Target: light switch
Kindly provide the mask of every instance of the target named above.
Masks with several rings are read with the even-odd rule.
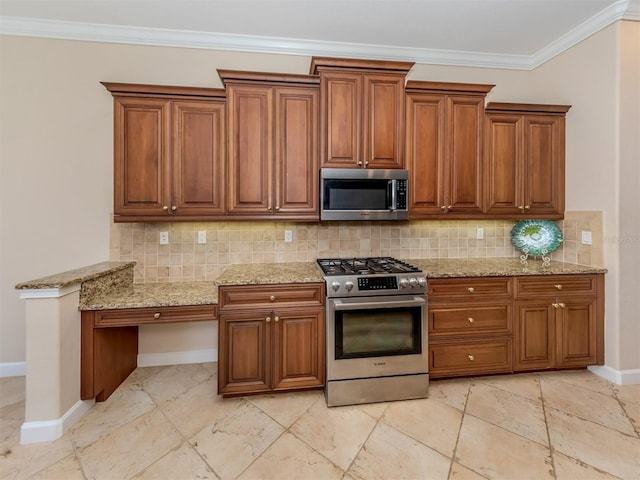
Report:
[[[592,243],[592,232],[590,231],[582,231],[581,234],[581,240],[582,244],[591,245]]]
[[[480,240],[483,239],[484,239],[484,229],[482,228],[477,228],[476,231],[476,239]]]
[[[198,231],[198,235],[197,240],[198,244],[206,244],[206,231]]]
[[[284,235],[284,242],[289,243],[291,243],[293,240],[293,234],[292,230],[285,230]]]

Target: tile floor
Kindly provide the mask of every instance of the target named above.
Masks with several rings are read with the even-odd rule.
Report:
[[[434,479],[468,480],[481,479],[640,479],[640,385],[617,386],[585,370],[431,381],[429,399],[334,408],[327,408],[321,391],[226,399],[216,396],[216,363],[138,368],[106,402],[97,404],[61,438],[53,442],[19,446],[19,429],[24,417],[24,377],[0,378],[0,477],[4,479],[241,479],[341,479],[345,480]]]

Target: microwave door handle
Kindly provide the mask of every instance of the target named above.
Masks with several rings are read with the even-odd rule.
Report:
[[[391,211],[395,211],[397,208],[397,199],[396,195],[397,187],[397,182],[394,178],[389,182],[388,187],[390,190],[390,198],[391,202],[390,209]]]

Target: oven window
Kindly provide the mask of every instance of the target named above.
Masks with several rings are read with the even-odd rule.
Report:
[[[420,354],[422,349],[421,340],[421,307],[409,307],[392,309],[340,311],[335,312],[335,359],[342,359],[411,354]]]
[[[389,208],[388,188],[389,184],[388,180],[370,180],[325,180],[324,185],[325,190],[324,201],[324,210],[384,210]]]

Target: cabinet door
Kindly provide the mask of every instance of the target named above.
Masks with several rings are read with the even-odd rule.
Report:
[[[173,180],[171,209],[178,215],[212,215],[224,213],[224,197],[223,192],[224,184],[225,120],[224,103],[190,101],[174,101],[172,112],[174,137],[172,174]]]
[[[526,213],[550,216],[557,215],[562,216],[564,211],[564,181],[565,163],[564,159],[565,141],[565,117],[551,116],[541,116],[525,115],[524,120],[524,202]]]
[[[272,195],[272,173],[273,168],[272,125],[272,88],[230,85],[227,92],[228,164],[228,214],[267,214],[273,212]]]
[[[306,309],[297,311],[284,311],[276,312],[278,321],[274,323],[274,351],[273,384],[274,390],[281,390],[312,387],[320,387],[324,385],[325,357],[324,309]]]
[[[277,88],[275,94],[275,213],[283,215],[298,214],[310,219],[318,219],[318,140],[317,127],[318,105],[318,90],[306,88]]]
[[[485,168],[486,173],[485,212],[490,213],[518,214],[522,212],[518,207],[524,204],[523,191],[523,161],[522,128],[523,118],[519,115],[488,115],[486,125],[486,143]]]
[[[444,160],[445,114],[446,104],[444,95],[407,95],[406,118],[407,140],[406,152],[407,167],[409,171],[409,211],[412,218],[418,218],[422,215],[427,215],[443,213],[441,208],[444,204]]]
[[[271,390],[272,373],[271,368],[271,321],[267,322],[265,318],[270,317],[271,312],[256,311],[251,313],[221,314],[219,318],[219,331],[218,394],[236,394],[266,392]]]
[[[555,312],[552,306],[553,299],[544,299],[521,302],[516,302],[515,307],[516,315],[514,325],[515,352],[514,371],[545,369],[555,367],[555,347],[556,343]]]
[[[362,162],[361,156],[362,114],[362,75],[358,74],[328,72],[321,74],[321,91],[323,95],[321,109],[321,167],[339,168],[358,167],[358,162]]]
[[[114,174],[114,215],[162,215],[169,213],[169,181],[168,164],[170,148],[170,101],[161,99],[116,98],[114,102],[115,155]]]
[[[561,367],[574,367],[591,365],[597,363],[596,316],[596,301],[592,296],[579,299],[569,299],[563,298],[557,310],[557,364]]]
[[[446,189],[446,204],[448,212],[482,213],[483,175],[482,161],[483,157],[483,128],[484,98],[457,96],[450,96],[447,100],[446,152],[445,156],[447,164],[445,181]]]
[[[403,154],[404,124],[404,75],[364,75],[364,110],[363,114],[364,124],[363,134],[364,148],[363,158],[365,167],[372,168],[402,168],[404,164]]]

